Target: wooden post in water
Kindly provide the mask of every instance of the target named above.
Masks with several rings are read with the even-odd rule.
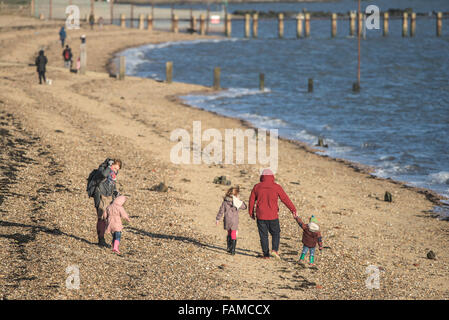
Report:
[[[284,17],[283,13],[279,13],[278,16],[278,34],[279,38],[283,38],[284,36]]]
[[[296,17],[297,26],[296,31],[297,38],[302,38],[303,36],[303,31],[304,15],[301,13],[299,13]]]
[[[416,13],[414,12],[411,13],[410,22],[410,37],[414,37],[415,36],[416,26]]]
[[[126,28],[126,22],[125,15],[122,13],[120,16],[120,24],[121,28]]]
[[[406,37],[408,32],[408,14],[407,12],[403,12],[402,25],[402,37]]]
[[[389,32],[389,14],[388,12],[384,12],[383,27],[383,36],[388,36]]]
[[[265,78],[263,73],[260,73],[259,76],[259,89],[260,91],[264,91],[265,85],[264,87]]]
[[[119,65],[119,75],[118,79],[120,80],[124,80],[125,78],[126,67],[126,63],[125,56],[120,56]]]
[[[246,13],[244,19],[245,19],[244,26],[244,34],[245,38],[249,38],[250,36],[250,14]]]
[[[196,30],[197,20],[196,22],[196,17],[193,15],[192,14],[190,21],[190,27],[192,30]]]
[[[331,20],[331,36],[332,38],[336,37],[337,33],[337,15],[336,13],[332,13]]]
[[[130,28],[133,28],[134,24],[134,6],[135,5],[131,4],[130,9]]]
[[[139,30],[143,30],[144,28],[144,16],[145,15],[141,14],[139,16]]]
[[[313,82],[313,78],[309,78],[308,81],[308,91],[309,93],[313,92],[314,88]]]
[[[256,38],[258,37],[258,13],[254,13],[253,16],[253,20],[252,29],[253,37]]]
[[[150,14],[148,14],[147,19],[147,29],[148,31],[152,31],[153,27],[153,16]]]
[[[200,33],[201,35],[205,35],[206,34],[205,25],[205,16],[206,15],[202,14],[200,16]]]
[[[168,83],[172,83],[173,64],[172,62],[166,62],[166,82]]]
[[[309,37],[310,35],[310,13],[305,13],[305,37]]]
[[[442,12],[438,12],[436,16],[436,33],[437,37],[440,37],[442,34],[442,20],[443,16]]]
[[[351,12],[349,13],[350,21],[350,27],[349,34],[350,36],[354,36],[355,35],[356,21],[356,14],[355,12]]]
[[[213,86],[214,90],[219,90],[220,88],[220,74],[221,70],[220,67],[215,67],[214,70]]]
[[[358,37],[362,35],[363,23],[363,14],[360,12],[357,13],[358,18],[357,21],[358,19],[357,28],[357,35]]]
[[[179,30],[178,25],[178,16],[175,14],[174,13],[172,20],[172,32],[177,33],[178,33]]]
[[[231,14],[227,13],[225,19],[226,28],[226,32],[225,32],[227,37],[231,37],[232,29],[232,18]]]

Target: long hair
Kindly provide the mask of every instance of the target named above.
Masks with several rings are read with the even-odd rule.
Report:
[[[227,197],[231,197],[233,195],[235,196],[239,194],[240,193],[240,189],[239,186],[236,186],[229,188],[226,193],[224,197],[225,200]]]

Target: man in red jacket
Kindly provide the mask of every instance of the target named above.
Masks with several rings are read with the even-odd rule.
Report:
[[[285,204],[292,213],[295,218],[297,216],[295,207],[281,186],[274,182],[274,173],[269,169],[264,169],[260,178],[260,182],[254,186],[249,199],[249,214],[252,219],[255,219],[254,212],[254,206],[256,201],[256,210],[257,224],[264,258],[269,258],[268,231],[272,237],[272,253],[274,257],[279,258],[280,229],[278,211],[279,213],[278,198]]]

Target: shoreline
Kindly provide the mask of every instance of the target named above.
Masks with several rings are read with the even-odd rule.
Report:
[[[329,159],[337,163],[340,163],[352,169],[356,172],[364,173],[369,175],[374,179],[393,183],[402,187],[415,191],[416,193],[425,195],[428,200],[434,204],[434,205],[443,209],[448,209],[449,204],[444,202],[445,201],[449,200],[449,198],[429,188],[418,187],[410,185],[405,181],[398,180],[391,178],[387,178],[379,177],[373,174],[375,167],[358,162],[342,158],[334,157],[319,153],[324,151],[313,147],[314,146],[300,140],[295,140],[279,135],[279,139],[292,144],[309,153],[314,154],[320,157]],[[167,97],[176,103],[177,103],[189,108],[200,110],[222,118],[235,120],[240,122],[243,127],[256,130],[260,129],[252,124],[247,120],[236,117],[228,116],[202,108],[193,106],[185,102],[178,96]],[[154,44],[171,43],[175,43],[179,41],[175,41],[173,42],[162,42],[152,43],[136,46],[127,47],[121,50],[120,49],[114,52],[106,68],[107,72],[110,72],[110,67],[114,64],[114,60],[118,54],[129,49],[136,49]],[[212,95],[217,92],[228,90],[227,88],[220,89],[219,91],[215,91],[212,87],[208,87],[204,86],[204,90],[196,90],[186,95]],[[224,37],[214,36],[211,40],[213,39],[228,40]],[[442,220],[449,220],[449,216],[445,217],[442,217]],[[152,80],[159,81],[151,78],[143,78]],[[184,83],[186,84],[199,85],[192,83]],[[196,41],[193,39],[192,43]],[[138,76],[132,76],[139,78]]]
[[[278,299],[301,300],[342,299],[449,299],[449,268],[448,223],[434,218],[432,203],[424,195],[401,185],[377,179],[328,157],[307,150],[308,146],[279,139],[279,168],[276,179],[295,205],[302,219],[316,215],[322,231],[325,249],[316,256],[317,268],[301,267],[297,262],[301,246],[301,232],[286,207],[280,204],[279,216],[281,235],[280,259],[259,260],[260,240],[255,222],[243,211],[239,223],[239,239],[235,257],[226,253],[225,232],[214,220],[228,186],[213,183],[215,176],[225,176],[241,189],[241,198],[246,202],[254,185],[260,181],[258,165],[224,165],[220,164],[176,165],[168,157],[174,143],[169,139],[174,129],[183,128],[191,132],[192,121],[201,120],[202,129],[215,128],[222,132],[228,128],[245,128],[249,123],[182,104],[178,97],[200,91],[213,92],[209,87],[175,82],[168,84],[150,79],[127,76],[123,82],[110,78],[106,69],[112,53],[124,46],[136,47],[145,43],[204,38],[180,34],[122,29],[112,26],[103,30],[83,29],[69,33],[69,44],[76,50],[79,44],[79,35],[86,32],[89,46],[88,71],[86,75],[75,75],[62,67],[61,46],[57,40],[57,29],[40,32],[38,38],[33,31],[23,30],[0,34],[0,61],[7,61],[0,69],[0,130],[2,138],[0,180],[12,182],[0,191],[0,223],[0,263],[0,299]],[[123,231],[120,256],[113,254],[110,248],[98,248],[95,226],[97,220],[91,199],[86,196],[85,178],[106,156],[123,159],[124,166],[118,177],[118,190],[129,197],[125,207],[132,221]],[[38,85],[35,68],[27,66],[33,61],[35,51],[43,45],[49,60],[48,75],[53,81],[52,85]],[[67,265],[80,265],[81,282],[80,290],[66,290],[65,283]],[[366,287],[366,268],[373,265],[382,270],[380,289],[372,290]],[[393,203],[382,201],[386,189],[393,195]],[[166,193],[153,190],[162,182],[167,185]],[[430,249],[437,255],[435,260],[425,256]],[[28,160],[15,159],[18,154]],[[31,138],[34,143],[23,147]]]

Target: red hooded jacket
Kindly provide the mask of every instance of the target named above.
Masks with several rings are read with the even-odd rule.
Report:
[[[249,215],[253,218],[254,207],[256,200],[256,216],[258,220],[274,220],[279,218],[278,213],[279,209],[278,204],[278,197],[284,203],[293,214],[296,213],[296,208],[280,185],[276,184],[274,181],[274,176],[271,170],[265,169],[260,177],[260,182],[254,186],[249,199]]]

